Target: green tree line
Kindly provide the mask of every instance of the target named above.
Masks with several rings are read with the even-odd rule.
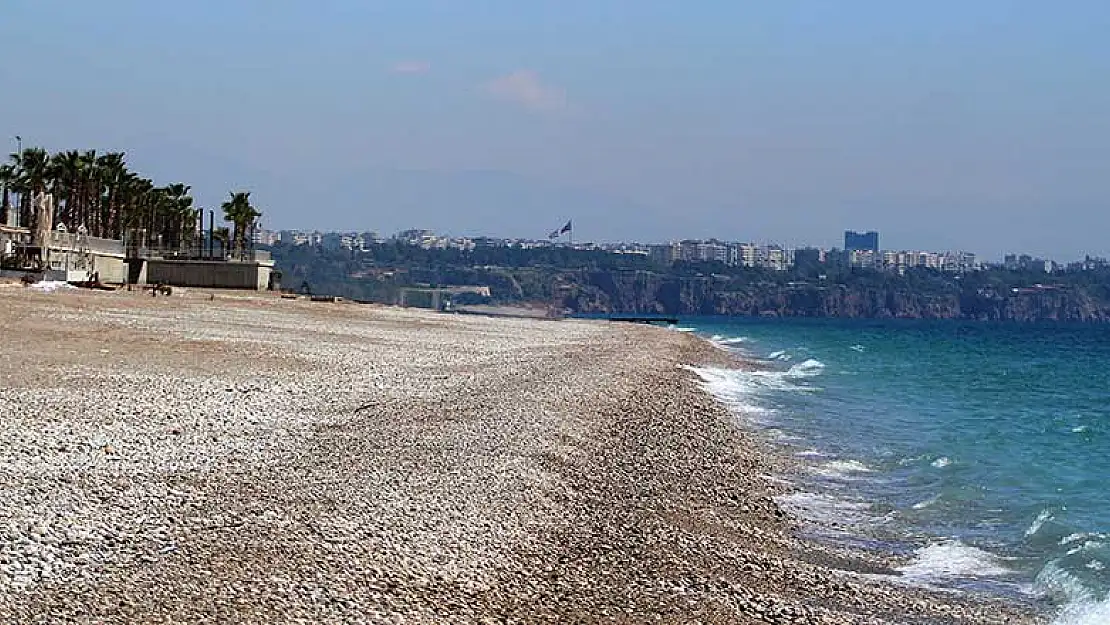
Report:
[[[82,230],[87,236],[121,240],[128,231],[144,231],[147,244],[169,249],[182,249],[198,244],[202,223],[202,210],[194,205],[190,186],[179,182],[160,186],[130,168],[123,152],[98,153],[94,150],[68,150],[51,154],[41,147],[30,147],[10,155],[8,162],[0,165],[0,224],[10,223],[13,213],[19,226],[34,229],[38,218],[32,199],[38,194],[49,193],[54,197],[53,226],[64,224],[69,231]],[[231,192],[229,200],[222,204],[224,218],[233,228],[220,228],[212,237],[239,250],[246,248],[247,234],[261,213],[250,202],[250,192]]]

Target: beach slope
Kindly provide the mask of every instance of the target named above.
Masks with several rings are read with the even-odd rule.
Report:
[[[294,623],[460,622],[979,623],[1027,622],[1025,615],[985,600],[917,590],[881,581],[886,569],[861,555],[835,551],[795,539],[792,521],[775,506],[777,460],[702,390],[687,366],[721,361],[725,355],[690,335],[653,328],[596,322],[495,319],[241,295],[188,293],[160,299],[126,293],[31,293],[22,289],[0,290],[0,534],[0,623],[148,623],[191,622]]]

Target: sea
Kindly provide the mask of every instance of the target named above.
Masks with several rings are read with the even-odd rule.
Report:
[[[697,368],[706,389],[735,410],[737,417],[799,460],[803,468],[781,506],[815,523],[817,538],[904,554],[902,582],[998,594],[1045,607],[1056,625],[1110,624],[1110,328],[1080,325],[1017,325],[952,321],[790,320],[683,318],[675,330],[696,332],[724,350],[761,363],[757,371]]]

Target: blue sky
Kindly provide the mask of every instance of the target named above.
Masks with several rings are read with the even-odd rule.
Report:
[[[1015,249],[1064,259],[1110,252],[1110,3],[1079,0],[1060,3],[987,0],[926,2],[782,0],[772,2],[548,1],[197,0],[193,2],[5,0],[0,15],[0,132],[52,149],[125,150],[135,168],[163,182],[189,182],[202,205],[216,205],[228,189],[251,189],[269,227],[394,230],[419,226],[452,233],[539,236],[572,217],[578,238],[600,240],[705,237],[834,246],[845,228],[881,230],[884,248],[968,249],[994,257]]]

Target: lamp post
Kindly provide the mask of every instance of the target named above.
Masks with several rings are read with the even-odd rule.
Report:
[[[14,137],[17,143],[17,154],[22,155],[22,137],[18,135]]]

